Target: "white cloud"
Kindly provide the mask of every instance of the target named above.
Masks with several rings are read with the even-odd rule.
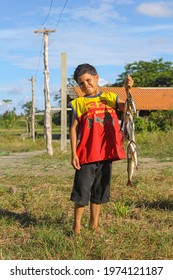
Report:
[[[7,93],[10,95],[13,95],[15,97],[17,95],[21,95],[25,92],[24,91],[23,87],[15,87],[11,89],[9,89]]]
[[[12,108],[13,108],[11,103],[4,102],[3,100],[0,100],[0,114],[2,114],[7,110],[12,110]]]
[[[169,3],[166,3],[162,1],[158,1],[160,2],[149,2],[151,3],[145,2],[141,4],[137,7],[137,11],[138,13],[152,17],[168,17],[173,15],[173,11],[170,6]]]
[[[135,2],[132,0],[116,0],[116,3],[119,4],[133,4]]]
[[[131,32],[134,33],[150,33],[161,32],[165,32],[172,31],[173,29],[173,24],[159,24],[155,25],[148,25],[136,26],[132,27]]]
[[[85,21],[81,21],[80,24],[70,21],[66,25],[62,25],[61,30],[54,33],[49,36],[49,66],[50,70],[60,68],[61,64],[61,52],[67,52],[67,63],[69,68],[80,63],[89,62],[95,65],[124,65],[125,63],[143,58],[150,59],[154,54],[158,55],[159,51],[161,56],[163,52],[159,46],[156,48],[155,44],[148,45],[148,41],[146,40],[146,36],[149,36],[150,42],[152,42],[152,37],[156,36],[156,31],[159,36],[159,31],[165,32],[162,36],[165,41],[164,51],[170,53],[171,47],[173,40],[169,34],[173,31],[173,24],[144,25],[138,26],[134,25],[128,30],[125,25],[116,26],[115,24],[108,22],[105,26],[93,25],[90,29],[85,25]],[[20,29],[16,30],[10,29],[5,33],[4,29],[0,35],[0,40],[5,42],[3,50],[0,55],[1,59],[10,62],[11,65],[17,65],[19,68],[24,69],[33,70],[35,74],[38,63],[41,46],[42,36],[35,35],[30,27],[26,29]],[[43,56],[41,51],[39,72],[40,71],[42,77],[43,65]],[[23,40],[24,34],[28,34],[26,40]],[[16,33],[18,33],[19,38],[15,38]],[[24,49],[24,53],[20,51]]]
[[[103,86],[109,83],[108,81],[103,78],[99,77],[99,86]]]
[[[101,24],[101,23],[115,21],[115,19],[122,20],[126,19],[125,18],[124,16],[120,16],[120,14],[115,10],[114,6],[109,3],[103,3],[96,7],[92,6],[94,7],[87,6],[74,9],[65,10],[67,11],[72,18],[75,18],[75,20],[80,19],[84,20],[88,20],[88,21]],[[86,21],[85,24],[87,23]]]
[[[97,0],[97,2],[102,3],[117,4],[132,4],[135,2],[132,0]],[[96,2],[96,0],[93,1]]]

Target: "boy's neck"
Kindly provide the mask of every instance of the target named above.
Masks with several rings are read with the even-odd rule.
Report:
[[[91,93],[86,93],[86,96],[95,96],[99,94],[100,92],[99,86],[96,91]]]

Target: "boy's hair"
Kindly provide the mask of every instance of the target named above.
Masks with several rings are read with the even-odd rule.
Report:
[[[83,75],[87,73],[92,75],[94,75],[92,76],[97,75],[97,71],[96,71],[95,67],[91,66],[93,65],[87,64],[81,64],[79,65],[78,65],[74,72],[74,76],[73,77],[76,82],[78,82],[78,80],[79,76]]]

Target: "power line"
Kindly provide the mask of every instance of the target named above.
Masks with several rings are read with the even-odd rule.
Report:
[[[51,0],[51,1],[48,13],[45,19],[41,25],[38,29],[41,29],[47,20],[50,14],[51,8],[52,8],[53,0]]]
[[[42,53],[43,47],[43,41],[44,41],[42,37],[42,40],[40,52],[38,62],[37,69],[36,67],[35,80],[37,77],[40,65]],[[68,2],[68,0],[66,0],[62,9],[60,13],[56,24],[54,29],[56,29],[56,28],[58,25],[62,16],[64,10]],[[51,1],[48,13],[45,19],[38,30],[41,29],[41,28],[45,23],[49,16],[52,8],[53,2],[53,0],[51,0]]]
[[[35,76],[35,80],[37,77],[38,72],[40,65],[41,59],[43,47],[44,38],[42,38],[42,40],[40,52],[37,66]]]
[[[60,13],[59,17],[55,26],[55,30],[58,25],[62,16],[62,14],[67,4],[68,0],[66,0],[62,9]]]
[[[37,77],[37,75],[39,70],[41,59],[43,47],[43,43],[44,39],[42,37],[42,40],[40,52],[37,66],[35,76],[35,80]],[[53,2],[53,0],[51,0],[48,13],[46,17],[38,30],[42,28],[43,24],[44,25],[48,18],[50,14],[52,8]]]

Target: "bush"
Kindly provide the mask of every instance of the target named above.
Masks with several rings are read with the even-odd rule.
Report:
[[[159,111],[151,112],[151,113],[148,118],[148,131],[154,131],[158,129],[163,131],[167,131],[171,129],[173,126],[173,110],[168,110],[170,111]]]
[[[146,121],[144,117],[138,117],[136,118],[135,119],[135,129],[136,133],[145,132],[147,131],[147,125]]]
[[[173,110],[169,110],[171,111],[155,111],[151,112],[149,116],[145,117],[136,117],[135,120],[135,129],[136,133],[147,132],[152,132],[160,130],[163,131],[168,131],[172,129],[173,127]]]

